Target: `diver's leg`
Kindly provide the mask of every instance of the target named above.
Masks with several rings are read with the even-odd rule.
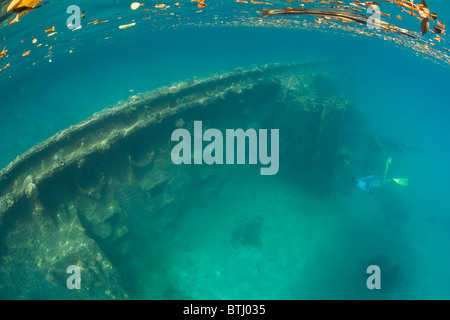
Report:
[[[382,186],[384,183],[381,181],[373,181],[372,185],[370,186],[372,187],[376,187],[374,188]]]
[[[383,181],[373,181],[372,186],[373,187],[379,187],[385,184],[393,181],[393,179],[386,179]]]

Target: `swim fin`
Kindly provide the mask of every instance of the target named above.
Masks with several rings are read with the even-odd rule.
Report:
[[[393,181],[394,181],[398,184],[402,186],[408,186],[409,180],[407,179],[393,179]]]

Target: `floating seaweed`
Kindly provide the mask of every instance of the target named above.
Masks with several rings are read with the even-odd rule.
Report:
[[[264,9],[262,13],[264,17],[270,16],[283,15],[309,15],[322,17],[329,18],[344,19],[348,21],[352,21],[362,25],[367,25],[370,17],[365,15],[347,11],[335,11],[320,9],[296,8],[283,8],[279,9]],[[376,26],[382,29],[403,35],[415,39],[421,39],[412,32],[388,23],[379,19]]]

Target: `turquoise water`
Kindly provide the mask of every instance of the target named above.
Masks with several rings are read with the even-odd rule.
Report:
[[[450,213],[448,180],[450,176],[448,85],[450,78],[448,65],[391,42],[350,32],[286,27],[281,21],[264,26],[255,25],[242,18],[253,17],[267,5],[212,1],[200,13],[196,3],[179,1],[182,7],[171,6],[166,12],[174,12],[181,17],[156,16],[153,6],[147,5],[135,11],[130,10],[131,1],[97,1],[95,5],[80,0],[77,4],[87,13],[80,30],[70,31],[65,27],[67,1],[50,2],[22,17],[20,22],[0,29],[0,51],[6,45],[9,57],[0,58],[0,68],[10,62],[10,67],[0,72],[0,166],[5,167],[16,157],[45,139],[101,110],[133,95],[185,80],[268,63],[301,62],[316,58],[337,68],[339,76],[330,87],[323,82],[323,93],[336,92],[352,103],[360,113],[356,122],[345,131],[342,144],[350,154],[348,165],[334,176],[332,191],[325,196],[312,196],[304,187],[319,177],[307,174],[310,169],[280,155],[280,172],[274,176],[260,176],[254,168],[247,169],[227,167],[227,172],[185,192],[192,196],[181,211],[179,207],[166,209],[153,217],[136,217],[142,234],[148,229],[151,235],[126,244],[135,248],[126,257],[116,254],[117,248],[112,244],[103,244],[93,236],[113,265],[128,297],[136,299],[448,299],[450,258],[448,254]],[[351,183],[351,178],[382,174],[385,160],[389,155],[393,160],[389,173],[395,177],[409,178],[409,186],[386,185],[370,194],[364,193]],[[0,297],[4,299],[29,298],[78,298],[65,291],[65,282],[55,283],[63,288],[60,292],[42,289],[33,281],[25,291],[10,288],[12,282],[2,279]],[[378,265],[381,269],[381,290],[369,290],[366,286],[368,265]],[[384,140],[381,154],[366,155],[358,136]],[[280,133],[295,155],[296,141],[289,138],[289,130],[298,119],[293,118],[291,123],[278,122]],[[441,22],[450,15],[450,9],[444,0],[428,0],[428,6],[439,13]],[[6,241],[10,228],[3,228],[1,251],[3,257],[9,256]],[[44,30],[54,26],[59,33],[49,38]],[[137,26],[122,30],[117,27],[134,20]],[[31,271],[29,266],[9,276],[13,278]],[[96,19],[109,21],[100,25],[86,24]],[[414,20],[407,25],[420,30],[420,22]],[[275,1],[273,8],[286,6],[285,1]],[[43,46],[31,44],[34,38]],[[30,253],[29,262],[38,259]],[[15,263],[4,258],[2,264]],[[290,17],[301,22],[304,17]],[[29,49],[30,55],[20,56]]]

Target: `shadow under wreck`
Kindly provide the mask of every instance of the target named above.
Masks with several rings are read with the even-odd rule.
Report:
[[[345,115],[350,106],[348,102],[330,91],[330,84],[338,82],[330,66],[322,62],[309,62],[300,64],[274,64],[212,76],[205,79],[188,81],[133,96],[129,100],[95,114],[90,118],[59,133],[21,155],[0,172],[0,298],[87,299],[123,299],[136,297],[135,288],[140,284],[135,274],[123,266],[123,262],[134,256],[137,262],[136,247],[149,245],[157,247],[166,226],[176,223],[176,215],[160,214],[166,210],[183,210],[195,194],[212,194],[220,187],[211,182],[221,172],[243,171],[246,166],[188,165],[174,165],[171,160],[171,134],[178,126],[191,130],[195,120],[203,120],[203,130],[210,128],[280,128],[280,166],[295,166],[301,169],[295,180],[302,189],[324,198],[330,193],[338,164],[338,153]],[[67,267],[76,264],[81,270],[83,290],[67,290]],[[280,173],[289,176],[293,173],[283,172],[281,167]]]

